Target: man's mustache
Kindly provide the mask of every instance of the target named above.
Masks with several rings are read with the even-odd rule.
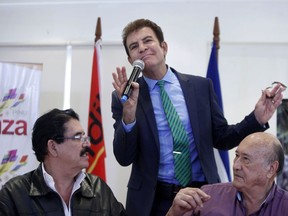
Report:
[[[80,156],[83,156],[87,151],[92,157],[96,154],[95,153],[90,147],[86,146],[87,147],[84,147],[80,153]]]

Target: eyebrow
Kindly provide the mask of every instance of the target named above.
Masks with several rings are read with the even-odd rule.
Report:
[[[251,155],[246,153],[241,154],[246,157],[252,158],[251,157]]]
[[[83,132],[75,132],[73,136],[84,135],[85,135],[85,132],[81,131]]]
[[[251,158],[251,155],[247,153],[239,153],[239,151],[235,150],[235,154],[236,154],[244,156]]]
[[[154,37],[150,35],[146,36],[140,40],[143,41],[150,38],[152,39]],[[130,50],[131,46],[132,46],[136,44],[138,44],[138,42],[132,42],[128,47]]]

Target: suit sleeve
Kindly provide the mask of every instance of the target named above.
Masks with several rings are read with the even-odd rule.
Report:
[[[244,117],[242,121],[236,124],[229,125],[226,120],[220,107],[217,102],[217,97],[213,89],[213,85],[211,79],[209,85],[211,97],[210,104],[211,104],[212,116],[214,147],[219,149],[226,150],[231,149],[239,145],[240,142],[248,135],[252,133],[257,132],[264,131],[270,127],[268,123],[264,126],[260,125],[256,119],[253,111],[248,115]]]
[[[137,148],[137,132],[138,134],[137,124],[134,126],[130,132],[125,132],[124,128],[122,124],[122,116],[123,108],[122,104],[117,95],[116,91],[115,90],[112,94],[112,116],[115,121],[114,126],[113,124],[114,130],[113,149],[116,159],[120,165],[124,166],[128,166],[133,163],[134,160],[136,156]]]

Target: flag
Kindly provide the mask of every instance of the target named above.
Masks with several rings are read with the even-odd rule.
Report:
[[[101,110],[100,95],[100,81],[99,83],[100,64],[101,38],[95,42],[93,58],[92,74],[91,78],[90,97],[89,109],[88,120],[88,134],[91,138],[91,147],[95,154],[93,157],[89,156],[89,167],[87,168],[87,172],[98,176],[106,182],[105,163],[105,158],[106,156],[104,140],[104,136],[102,124]]]
[[[217,48],[215,42],[213,42],[208,68],[206,77],[211,79],[213,83],[214,89],[215,92],[218,98],[218,103],[222,110],[223,112],[223,107],[221,91],[219,73],[218,69],[217,52]],[[214,150],[215,157],[217,165],[219,175],[220,175],[221,182],[226,182],[231,181],[230,168],[229,158],[228,151],[220,150]]]

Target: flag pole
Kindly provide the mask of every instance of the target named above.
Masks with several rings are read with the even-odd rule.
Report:
[[[96,44],[97,40],[101,39],[102,33],[101,23],[101,19],[102,18],[98,17],[96,26],[95,35],[95,39],[94,41]]]
[[[213,42],[215,43],[217,50],[217,61],[218,59],[218,51],[220,48],[220,33],[219,22],[218,17],[215,17],[214,24],[213,33],[214,37],[213,38]]]

